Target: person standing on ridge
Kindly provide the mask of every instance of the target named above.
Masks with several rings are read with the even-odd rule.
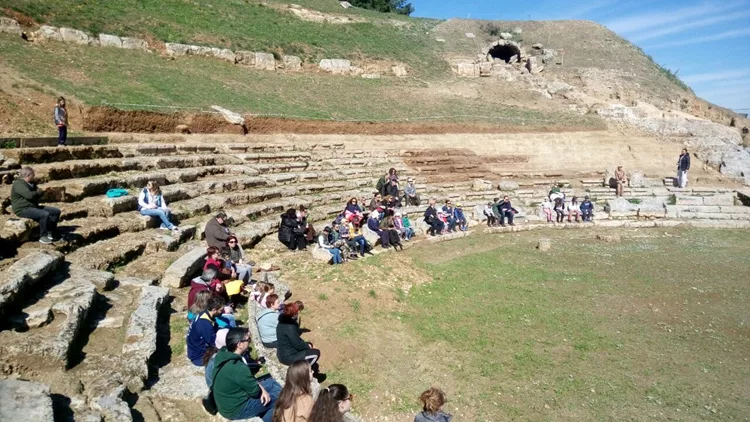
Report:
[[[58,128],[58,146],[65,146],[67,138],[68,116],[65,98],[61,96],[58,100],[57,104],[54,109],[54,121]]]
[[[678,160],[678,187],[685,188],[687,184],[688,172],[690,168],[690,156],[687,149],[685,147],[681,153]]]

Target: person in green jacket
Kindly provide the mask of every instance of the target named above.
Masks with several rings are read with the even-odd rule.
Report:
[[[273,410],[277,399],[281,391],[281,387],[271,376],[256,380],[247,365],[245,356],[249,349],[250,336],[247,328],[237,327],[229,330],[226,339],[226,346],[220,349],[215,357],[213,373],[213,394],[219,413],[224,417],[230,420],[238,420],[259,417],[265,422],[271,422],[273,418]]]
[[[39,203],[43,196],[43,192],[39,190],[35,183],[35,174],[33,169],[29,167],[25,167],[20,170],[19,177],[13,182],[11,190],[11,203],[13,212],[19,217],[33,220],[38,222],[40,227],[40,243],[49,244],[59,240],[55,234],[61,213],[59,209],[47,206],[40,206]]]

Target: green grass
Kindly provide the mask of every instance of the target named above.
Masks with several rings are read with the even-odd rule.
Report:
[[[343,25],[328,25],[303,21],[288,12],[284,12],[255,1],[233,0],[203,0],[199,2],[175,0],[131,0],[109,1],[65,0],[0,0],[0,8],[9,8],[33,18],[38,22],[84,30],[93,34],[104,33],[151,38],[161,41],[225,47],[235,50],[263,51],[297,55],[307,60],[316,62],[323,58],[347,58],[354,59],[364,56],[374,59],[389,59],[402,61],[414,67],[430,68],[436,66],[446,70],[447,66],[434,52],[430,40],[425,34],[434,24],[430,20],[410,19],[410,25],[398,26],[384,24],[379,20],[398,19],[393,16],[358,10],[348,12],[335,2],[306,1],[308,7],[331,6],[338,14],[354,14],[368,18],[369,22]]]
[[[392,344],[389,338],[413,338],[389,347],[389,361],[375,364],[364,354],[355,361],[335,369],[338,375],[355,385],[375,382],[369,400],[387,390],[394,395],[383,412],[408,414],[417,410],[415,399],[429,384],[445,388],[450,396],[447,409],[465,421],[535,420],[743,420],[750,412],[750,396],[747,389],[750,370],[746,360],[750,350],[747,323],[750,313],[747,291],[750,286],[750,231],[673,230],[619,231],[625,240],[618,245],[597,243],[592,233],[556,231],[502,235],[477,235],[465,239],[409,249],[405,254],[414,259],[415,271],[427,271],[434,281],[414,287],[397,313],[359,317],[358,327],[338,342],[378,344],[379,339],[365,333],[369,324],[389,327],[382,344]],[[533,247],[540,236],[552,238],[553,248],[549,253],[537,253]]]

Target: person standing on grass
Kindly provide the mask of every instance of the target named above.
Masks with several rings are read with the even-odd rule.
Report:
[[[687,184],[688,172],[690,168],[690,156],[687,149],[684,148],[678,159],[677,168],[678,166],[678,187],[685,188]]]
[[[61,96],[58,100],[57,104],[54,109],[54,119],[55,123],[58,128],[58,146],[65,146],[67,138],[68,116],[65,98]]]
[[[40,237],[39,242],[45,244],[49,244],[59,240],[55,234],[61,213],[59,209],[47,206],[40,206],[39,203],[43,196],[43,192],[39,189],[35,183],[35,174],[33,169],[29,167],[23,167],[19,173],[20,177],[13,182],[10,195],[12,210],[18,217],[30,219],[38,222],[40,230]]]

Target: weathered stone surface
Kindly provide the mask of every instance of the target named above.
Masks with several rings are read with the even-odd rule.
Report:
[[[474,63],[459,63],[455,66],[454,70],[459,77],[479,77],[479,65]]]
[[[32,229],[39,225],[33,220],[22,218],[12,217],[8,219],[0,230],[0,243],[5,243],[14,245],[18,245],[28,240],[32,233]]]
[[[500,181],[498,184],[498,189],[502,191],[515,191],[519,189],[519,185],[517,182],[511,181]]]
[[[0,17],[0,32],[13,34],[20,36],[22,32],[21,28],[19,24],[16,20],[10,18],[4,17]]]
[[[130,409],[127,403],[122,398],[125,392],[125,386],[121,386],[107,395],[98,397],[91,401],[91,407],[104,415],[107,422],[131,422],[133,421]]]
[[[367,74],[362,74],[361,77],[365,79],[380,79],[380,74],[374,73],[365,73]]]
[[[296,56],[284,55],[282,59],[284,69],[288,71],[300,71],[301,69],[302,61],[300,57]]]
[[[619,243],[621,242],[621,238],[620,236],[616,234],[608,235],[603,234],[599,234],[595,237],[599,240],[601,240],[607,243]]]
[[[178,43],[166,43],[165,46],[167,54],[171,56],[183,56],[189,54],[191,45],[180,44]]]
[[[51,26],[46,25],[42,25],[39,30],[34,33],[34,38],[44,41],[46,40],[63,41],[62,34],[61,36],[59,28]]]
[[[198,275],[205,262],[205,247],[201,246],[195,248],[176,260],[165,272],[160,285],[170,288],[179,288],[189,284],[190,279]]]
[[[324,59],[319,62],[319,67],[321,70],[335,74],[346,74],[350,73],[352,68],[351,61],[342,59]]]
[[[0,421],[17,421],[54,422],[54,415],[49,386],[34,382],[29,381],[9,380],[0,380]]]
[[[184,356],[175,356],[172,364],[165,369],[159,371],[159,381],[149,390],[149,394],[153,396],[166,398],[174,400],[195,400],[204,397],[208,394],[208,388],[205,382],[204,372],[204,368],[195,366]]]
[[[502,32],[501,34],[500,32],[500,38],[502,38],[504,40],[509,40],[513,38],[513,34],[511,33],[506,32]]]
[[[475,191],[489,191],[493,189],[493,185],[492,182],[486,180],[480,179],[475,179],[472,184],[472,190]]]
[[[235,52],[236,62],[243,65],[250,66],[255,66],[255,52],[249,51],[241,50]]]
[[[96,294],[96,287],[90,282],[84,279],[66,279],[64,282],[50,289],[45,297],[54,302],[52,308],[53,312],[67,315],[56,337],[52,340],[49,346],[51,356],[55,357],[67,365],[71,345],[76,339],[92,305]]]
[[[40,328],[46,325],[54,319],[51,307],[48,305],[43,305],[41,306],[33,306],[35,307],[25,309],[24,312],[17,316],[12,318],[14,325],[25,327],[29,329]]]
[[[7,308],[15,305],[20,301],[24,299],[26,295],[32,292],[34,285],[38,283],[47,275],[53,273],[62,261],[62,255],[56,252],[42,251],[32,253],[17,261],[7,269],[0,274],[0,315],[4,314]]]
[[[90,37],[89,35],[82,31],[74,29],[62,27],[59,31],[63,41],[82,45],[87,45],[94,44],[97,42],[95,38]]]
[[[404,77],[408,76],[408,72],[406,68],[403,66],[398,65],[394,65],[391,69],[393,73],[396,77]]]
[[[236,55],[233,51],[228,49],[224,49],[212,48],[211,54],[216,58],[227,61],[231,63],[236,63]]]
[[[529,57],[527,60],[525,67],[531,74],[537,74],[543,71],[544,67],[536,57]]]
[[[100,33],[99,36],[99,44],[104,47],[111,47],[122,48],[122,39],[118,36]]]
[[[537,247],[538,250],[544,252],[549,251],[551,248],[551,240],[548,238],[543,238],[539,240]]]
[[[318,246],[317,246],[313,248],[312,249],[311,253],[314,260],[327,263],[327,262],[331,261],[332,257],[331,253],[324,249]]]
[[[533,50],[534,49],[539,50],[543,49],[543,44],[539,43],[536,43],[532,45]]]
[[[550,95],[554,95],[560,93],[564,93],[570,91],[573,87],[561,81],[554,81],[547,84],[547,91]]]
[[[642,171],[636,170],[631,173],[629,180],[629,186],[632,188],[641,188],[656,187],[664,184],[661,180],[650,179],[646,178]]]
[[[363,226],[361,229],[363,235],[369,244],[374,246],[378,241],[379,243],[380,238],[377,233],[376,233],[371,230],[366,226]]]
[[[255,60],[254,65],[256,69],[263,70],[275,70],[276,66],[276,62],[273,54],[268,53],[256,52],[255,55]]]
[[[157,279],[147,279],[132,277],[117,277],[115,281],[117,285],[122,286],[132,286],[141,288],[157,284]]]
[[[142,39],[127,37],[122,37],[122,48],[127,49],[135,49],[139,50],[148,51],[149,47],[148,42]]]
[[[110,272],[86,269],[76,266],[70,266],[68,270],[68,278],[83,278],[89,281],[102,290],[112,290],[115,286],[114,275]]]
[[[123,354],[126,359],[126,369],[133,377],[127,381],[128,390],[139,391],[143,388],[144,382],[148,376],[148,361],[157,348],[157,322],[160,309],[167,300],[169,293],[168,287],[147,286],[142,288],[137,309],[131,315],[126,334],[126,338],[122,350]]]
[[[718,195],[711,195],[703,197],[703,202],[705,205],[734,206],[735,196],[732,194],[720,194]]]
[[[223,108],[219,106],[214,105],[210,107],[216,111],[220,113],[225,120],[230,123],[236,125],[245,125],[245,120],[243,116],[230,110]]]

